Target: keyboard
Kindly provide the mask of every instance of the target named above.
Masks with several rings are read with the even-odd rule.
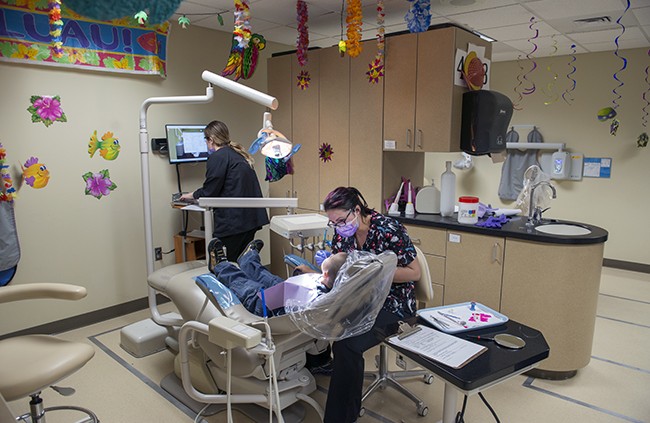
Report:
[[[181,195],[185,193],[175,193],[173,194],[172,195],[172,205],[175,206],[184,206],[192,204],[198,204],[197,200],[193,199],[187,199],[189,200],[181,199]]]

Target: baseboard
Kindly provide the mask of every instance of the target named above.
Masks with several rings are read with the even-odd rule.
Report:
[[[145,297],[75,316],[29,328],[7,334],[0,335],[0,340],[7,338],[18,336],[34,334],[53,334],[65,332],[87,326],[148,308],[148,297]],[[157,293],[157,304],[163,304],[171,301],[166,297]]]
[[[613,268],[650,274],[650,264],[646,264],[619,260],[605,258],[603,261],[603,266]]]

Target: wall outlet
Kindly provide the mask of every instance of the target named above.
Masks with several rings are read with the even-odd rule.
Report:
[[[158,261],[162,260],[162,248],[160,247],[156,247],[154,251],[155,253],[155,260]]]

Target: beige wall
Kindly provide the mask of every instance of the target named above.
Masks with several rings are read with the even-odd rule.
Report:
[[[203,95],[207,84],[199,76],[205,68],[218,73],[225,64],[231,42],[230,34],[192,26],[185,30],[174,24],[168,42],[168,77],[128,75],[0,63],[0,76],[3,92],[0,102],[0,141],[6,147],[13,174],[31,156],[37,156],[51,171],[51,180],[46,188],[38,190],[25,186],[20,189],[15,209],[22,256],[13,284],[36,282],[67,282],[87,286],[89,294],[85,300],[66,303],[39,300],[3,305],[0,333],[6,333],[122,303],[147,295],[139,142],[139,109],[144,99],[155,96]],[[216,118],[230,125],[232,139],[248,146],[262,124],[262,107],[215,87],[215,100],[207,105],[154,105],[148,110],[149,137],[165,137],[165,123],[206,123]],[[169,252],[173,247],[173,236],[181,227],[180,212],[170,209],[170,195],[177,190],[175,167],[169,165],[166,158],[150,153],[154,244]],[[32,123],[27,109],[31,95],[60,95],[68,123],[54,123],[51,127]],[[110,130],[119,138],[122,149],[117,161],[107,161],[96,155],[91,160],[87,153],[87,143],[94,129],[100,135]],[[102,200],[85,195],[82,173],[107,169],[118,188]],[[261,90],[266,90],[266,59],[275,50],[286,50],[287,46],[270,43],[262,53],[254,78],[243,83]],[[202,183],[205,167],[201,165],[181,165],[183,190],[193,190]],[[264,180],[264,161],[257,155],[257,168],[260,181]],[[155,268],[174,263],[174,255],[169,253]],[[192,217],[194,225],[200,224],[200,214]],[[263,182],[263,190],[268,193],[268,184]]]
[[[620,127],[616,136],[609,135],[609,123],[598,122],[596,115],[599,109],[611,106],[614,95],[611,91],[619,84],[611,77],[623,64],[612,52],[577,55],[575,79],[577,83],[573,96],[576,100],[570,105],[561,99],[548,105],[543,105],[549,98],[542,92],[553,79],[553,72],[560,74],[554,84],[560,93],[571,84],[565,75],[572,69],[566,65],[571,59],[567,56],[537,59],[537,68],[528,78],[536,83],[536,93],[525,97],[522,103],[523,110],[515,111],[511,123],[517,125],[537,125],[546,142],[564,142],[571,151],[584,153],[585,157],[609,157],[613,159],[611,179],[585,178],[581,181],[555,181],[558,192],[545,216],[588,223],[605,228],[610,233],[605,248],[605,258],[646,264],[650,264],[650,251],[647,247],[650,231],[647,217],[650,206],[650,147],[637,148],[636,139],[644,131],[650,133],[650,117],[648,129],[642,126],[643,106],[642,94],[649,88],[645,81],[645,69],[650,63],[645,49],[632,49],[619,52],[628,59],[627,69],[617,75],[626,84],[617,91],[622,95],[617,109]],[[493,164],[488,156],[474,158],[475,168],[469,171],[456,170],[458,195],[478,195],[482,202],[503,207],[511,207],[512,203],[502,203],[497,196],[502,164]],[[516,62],[493,63],[491,89],[508,95],[513,101],[518,100],[514,90],[520,70]],[[425,178],[434,178],[438,188],[445,160],[458,160],[460,153],[448,154],[427,154]],[[525,142],[528,132],[520,131],[520,140]],[[524,61],[522,65],[527,69],[528,64]]]

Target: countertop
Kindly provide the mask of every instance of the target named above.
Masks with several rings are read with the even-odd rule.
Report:
[[[527,217],[514,216],[500,228],[488,228],[476,226],[472,224],[462,224],[457,222],[457,213],[452,217],[445,217],[433,214],[417,214],[413,217],[407,217],[403,215],[394,217],[403,224],[419,225],[435,228],[499,237],[514,238],[535,242],[557,244],[594,244],[606,242],[609,234],[605,229],[592,225],[579,222],[567,221],[556,219],[543,219],[541,224],[556,223],[572,224],[584,227],[591,230],[590,234],[577,236],[553,235],[539,232],[532,228],[526,227]]]

